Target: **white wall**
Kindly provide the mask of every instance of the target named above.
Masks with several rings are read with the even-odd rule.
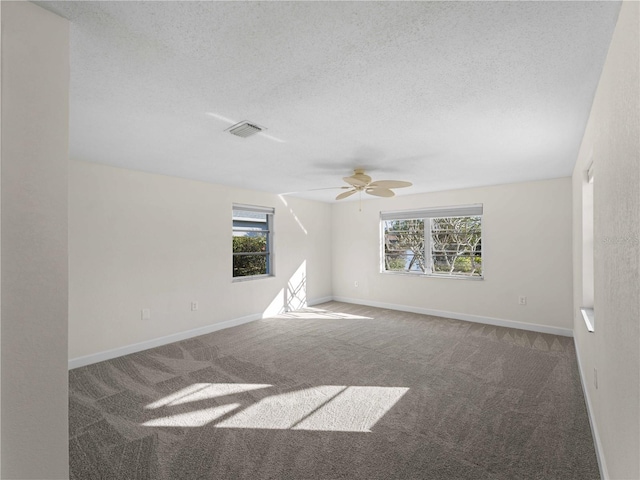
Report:
[[[624,1],[597,91],[573,176],[574,222],[574,333],[583,376],[606,478],[619,479],[640,479],[640,269],[640,77],[640,3]],[[588,333],[577,309],[584,303],[582,283],[582,192],[585,172],[592,158],[594,163],[594,205],[595,333]],[[594,381],[594,369],[597,369],[598,389]]]
[[[362,201],[362,212],[358,211],[358,201],[333,204],[333,290],[336,297],[369,304],[389,304],[415,311],[431,311],[456,318],[484,320],[495,319],[537,325],[538,330],[569,334],[572,326],[571,178],[394,197]],[[380,211],[469,204],[480,203],[484,204],[483,227],[483,265],[485,277],[483,281],[420,277],[380,273]],[[518,295],[527,296],[527,306],[518,305]]]
[[[68,304],[67,235],[68,90],[69,84],[69,26],[67,21],[28,2],[2,2],[2,94],[1,263],[2,445],[2,479],[68,479],[68,419],[67,326]]]
[[[331,268],[330,205],[321,203],[199,182],[71,160],[69,184],[69,252],[70,282],[69,355],[72,359],[256,314],[275,313],[283,307],[284,297],[304,280],[307,301],[331,297]],[[232,283],[231,236],[231,217],[232,203],[275,207],[275,277]],[[151,308],[152,320],[141,320],[141,308]],[[190,302],[199,301],[199,311],[190,311]]]
[[[2,262],[1,252],[0,255],[0,433],[2,430],[1,414],[2,408],[2,391],[1,386],[2,356],[2,337],[1,333],[2,329],[2,284],[1,280]],[[2,160],[1,151],[2,147],[1,134],[0,135],[0,213],[1,211],[1,172]],[[2,9],[0,6],[0,53],[2,50]],[[0,434],[0,477],[1,479],[2,465],[2,453],[1,432]],[[1,251],[2,225],[1,216],[0,214],[0,253]],[[2,68],[0,63],[0,106],[1,104],[1,87],[2,83],[1,74]],[[1,115],[0,113],[0,132],[2,132],[2,128]]]

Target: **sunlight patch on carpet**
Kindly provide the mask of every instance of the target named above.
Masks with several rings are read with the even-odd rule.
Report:
[[[212,384],[210,383],[196,383],[170,395],[164,397],[157,401],[145,406],[146,409],[154,409],[210,399],[260,389],[272,387],[272,385],[266,384],[241,384],[219,383]]]
[[[402,387],[352,386],[338,386],[324,385],[266,396],[252,403],[242,402],[233,399],[233,403],[166,416],[143,423],[144,426],[153,427],[196,427],[212,424],[217,428],[263,429],[356,432],[370,432],[373,427],[402,397],[410,389]],[[207,384],[197,383],[148,405],[147,409],[169,408],[194,402],[221,401],[220,397],[268,388],[273,386],[264,384]],[[238,410],[233,415],[229,416],[234,410]]]
[[[279,314],[274,318],[285,318],[306,319],[323,320],[321,319],[334,320],[338,319],[343,320],[372,320],[372,317],[351,314],[339,312],[332,312],[320,309],[309,307],[303,309]]]
[[[312,430],[358,432],[370,432],[372,427],[393,407],[408,390],[408,388],[390,387],[349,386],[321,408],[292,427],[296,430]]]
[[[152,427],[201,427],[208,424],[240,406],[241,404],[233,403],[225,405],[179,414],[172,415],[151,420],[142,424],[143,426]]]

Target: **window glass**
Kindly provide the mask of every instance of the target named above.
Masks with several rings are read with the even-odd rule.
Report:
[[[427,209],[415,211],[381,213],[381,228],[383,237],[382,270],[388,272],[421,274],[435,276],[483,277],[482,260],[482,215],[467,215],[453,216],[457,211],[456,206],[436,209]],[[462,206],[458,213],[482,213],[482,206]],[[447,216],[441,216],[442,213],[447,213]]]
[[[233,277],[247,277],[272,275],[272,224],[273,210],[262,207],[246,207],[234,206],[232,213],[233,221],[232,241]]]

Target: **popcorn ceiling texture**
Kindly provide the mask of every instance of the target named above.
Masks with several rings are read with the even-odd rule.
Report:
[[[415,186],[402,194],[570,176],[620,5],[614,2],[36,2],[72,21],[71,158],[279,193],[334,186],[357,165],[373,170],[376,179],[395,178],[412,181]],[[232,123],[248,119],[268,128],[267,135],[240,140],[224,132]],[[330,201],[336,192],[314,192],[313,198]]]

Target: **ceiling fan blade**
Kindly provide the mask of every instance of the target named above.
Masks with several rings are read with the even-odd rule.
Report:
[[[354,189],[346,192],[344,192],[336,196],[336,200],[340,200],[348,197],[352,195],[358,191],[355,189]]]
[[[411,182],[392,180],[382,180],[380,181],[376,181],[369,184],[369,187],[377,187],[389,189],[392,188],[401,188],[413,186]]]
[[[375,188],[368,188],[364,191],[368,194],[381,197],[392,197],[396,194],[393,191],[386,188],[377,187]]]
[[[348,177],[343,177],[343,180],[351,185],[355,187],[362,187],[367,186],[368,182],[362,179],[355,176],[352,176]]]

